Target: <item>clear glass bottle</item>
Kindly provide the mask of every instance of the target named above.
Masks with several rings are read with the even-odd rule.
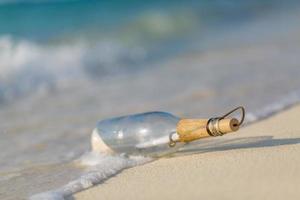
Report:
[[[213,118],[209,119],[182,119],[166,112],[148,112],[146,113],[136,114],[132,115],[103,120],[97,123],[97,126],[93,132],[91,141],[93,150],[96,151],[108,153],[115,153],[133,155],[141,155],[158,157],[175,152],[183,145],[187,142],[211,136],[219,136],[229,132],[236,131],[241,123],[237,119],[233,118],[228,119],[224,117]]]

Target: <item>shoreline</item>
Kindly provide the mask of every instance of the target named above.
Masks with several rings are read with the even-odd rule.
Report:
[[[300,183],[300,157],[298,156],[300,151],[300,128],[295,126],[300,116],[300,105],[296,104],[290,108],[284,110],[268,118],[250,124],[243,128],[236,134],[201,141],[188,146],[180,152],[169,158],[163,158],[148,164],[127,169],[121,173],[107,180],[103,183],[75,194],[68,199],[85,200],[95,199],[101,196],[105,199],[171,199],[175,198],[180,199],[186,198],[191,199],[207,198],[212,199],[261,199],[265,198],[280,199],[284,198],[291,199],[298,199],[300,196],[297,192],[297,187]]]
[[[0,156],[0,199],[49,199],[53,200],[72,199],[180,199],[271,199],[300,199],[296,186],[300,185],[299,149],[300,131],[297,126],[300,115],[300,67],[300,45],[299,6],[284,3],[276,9],[275,4],[270,7],[254,3],[259,9],[251,14],[241,13],[248,5],[228,6],[213,4],[217,7],[207,13],[198,13],[196,4],[187,5],[193,12],[179,11],[180,5],[171,3],[164,11],[157,4],[145,14],[139,15],[122,12],[117,15],[132,16],[124,21],[110,21],[117,30],[92,30],[95,24],[91,21],[86,33],[72,35],[82,23],[69,26],[74,28],[62,36],[58,31],[56,35],[43,34],[62,22],[45,17],[52,25],[49,30],[38,30],[38,37],[44,35],[46,41],[38,41],[35,32],[17,35],[13,32],[0,36],[0,46],[4,48],[0,60],[3,66],[0,88],[0,146],[3,152]],[[91,153],[91,133],[99,120],[120,116],[151,111],[166,111],[182,118],[202,118],[219,116],[240,105],[245,106],[247,113],[244,126],[238,133],[215,138],[209,138],[191,143],[175,154],[154,161],[149,158]],[[201,19],[215,9],[227,11],[210,19]],[[34,5],[26,8],[30,12],[38,7]],[[46,43],[48,36],[57,38]],[[21,13],[13,12],[12,16],[19,17]],[[88,7],[85,13],[95,12]],[[111,19],[118,18],[112,12]],[[234,15],[245,18],[233,19]],[[28,19],[34,17],[25,13]],[[223,14],[225,18],[215,19]],[[104,26],[109,21],[103,19]],[[149,32],[150,27],[157,29]],[[167,29],[161,31],[161,25]],[[94,32],[103,34],[90,35]],[[148,6],[142,8],[147,12]],[[62,11],[69,8],[63,6]],[[134,26],[118,26],[122,24]]]

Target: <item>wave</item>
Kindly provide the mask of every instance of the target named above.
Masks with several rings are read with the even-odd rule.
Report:
[[[128,48],[115,41],[101,41],[92,45],[80,40],[71,44],[50,45],[46,46],[25,40],[16,41],[9,36],[2,36],[0,39],[0,102],[12,101],[18,97],[33,93],[46,92],[66,87],[76,81],[83,79],[96,78],[126,71],[145,60],[146,53],[144,49],[138,47]]]
[[[269,117],[286,109],[296,104],[300,103],[300,90],[296,91],[295,91],[288,93],[290,94],[285,95],[277,101],[273,102],[259,110],[253,112],[247,113],[246,118],[246,123],[248,124],[253,123],[258,121]]]
[[[68,183],[60,188],[56,190],[46,192],[34,195],[30,197],[30,200],[64,200],[64,198],[69,196],[75,193],[91,187],[96,184],[102,182],[110,177],[115,175],[125,169],[150,162],[153,159],[140,156],[131,157],[127,157],[120,155],[113,156],[101,154],[96,152],[90,152],[83,155],[80,159],[76,161],[80,165],[85,167],[85,172],[77,179]]]

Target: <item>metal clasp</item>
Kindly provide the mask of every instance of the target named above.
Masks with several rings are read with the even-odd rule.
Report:
[[[238,106],[240,107],[237,107],[234,109],[230,111],[221,117],[219,117],[219,119],[223,119],[227,117],[238,110],[241,110],[241,119],[239,121],[238,127],[239,126],[244,122],[245,116],[245,108],[242,106]]]
[[[171,132],[169,135],[169,147],[174,147],[176,145],[177,141],[173,140],[173,137],[172,136],[177,133],[175,132]]]

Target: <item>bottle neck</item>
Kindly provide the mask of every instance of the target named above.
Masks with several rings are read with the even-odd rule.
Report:
[[[171,143],[182,142],[189,142],[200,139],[208,137],[212,137],[221,136],[228,133],[237,131],[238,130],[240,125],[238,120],[234,118],[228,118],[224,119],[220,118],[213,118],[209,119],[181,119],[178,123],[176,128],[177,136],[174,134],[170,135],[170,145]]]

